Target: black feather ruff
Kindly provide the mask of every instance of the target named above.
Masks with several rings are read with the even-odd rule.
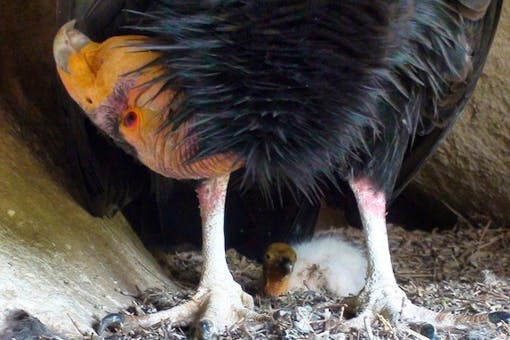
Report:
[[[366,144],[367,136],[377,135],[380,123],[375,112],[376,101],[383,95],[377,79],[387,71],[386,58],[391,17],[394,9],[394,1],[364,0],[338,1],[266,1],[256,0],[202,1],[198,2],[166,0],[158,2],[148,11],[142,14],[142,18],[132,29],[154,38],[142,48],[161,51],[162,57],[158,61],[167,70],[164,79],[168,87],[184,91],[184,100],[168,123],[176,127],[185,122],[193,126],[190,135],[199,140],[199,151],[191,161],[221,153],[235,153],[246,165],[245,185],[256,183],[267,191],[272,185],[290,184],[311,197],[319,193],[321,180],[334,178],[338,173],[345,177],[370,149]]]

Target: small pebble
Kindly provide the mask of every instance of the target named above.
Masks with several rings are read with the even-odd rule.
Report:
[[[14,217],[15,213],[16,214],[15,210],[10,209],[7,211],[7,215],[10,217]]]

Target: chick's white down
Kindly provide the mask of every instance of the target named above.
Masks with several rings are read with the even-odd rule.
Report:
[[[297,259],[289,283],[289,290],[306,289],[316,290],[325,289],[341,297],[357,294],[364,287],[367,268],[367,261],[363,250],[351,243],[343,239],[340,235],[329,232],[324,232],[316,235],[311,239],[301,243],[291,244],[296,253]]]

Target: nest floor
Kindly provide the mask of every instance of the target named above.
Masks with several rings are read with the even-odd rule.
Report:
[[[471,314],[510,309],[510,229],[493,227],[490,222],[481,220],[476,223],[460,223],[453,229],[428,232],[419,230],[409,231],[397,226],[389,226],[390,247],[392,251],[394,269],[400,285],[413,302],[437,311],[448,311]],[[364,329],[353,330],[349,333],[342,332],[338,326],[342,323],[345,306],[340,299],[325,292],[299,291],[277,298],[266,298],[258,294],[261,272],[261,265],[230,250],[228,254],[228,262],[235,279],[248,292],[254,295],[256,312],[266,316],[268,320],[257,322],[245,322],[233,327],[220,337],[227,339],[304,339],[308,338],[333,339],[424,339],[413,327],[391,325],[382,317]],[[182,292],[176,295],[154,290],[141,293],[135,300],[133,307],[124,312],[137,314],[150,313],[173,306],[192,295],[193,289],[199,281],[201,258],[198,251],[181,251],[173,254],[159,254],[159,260],[164,262],[169,272],[183,287]],[[126,333],[109,333],[107,339],[185,339],[191,336],[191,329],[174,327],[169,322],[150,329],[140,329]],[[442,339],[510,339],[510,325],[502,323],[466,330],[439,330],[438,337]],[[337,230],[354,243],[362,244],[363,235],[360,230],[348,227]]]

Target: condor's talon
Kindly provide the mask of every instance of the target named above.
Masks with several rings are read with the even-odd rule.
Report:
[[[427,338],[432,340],[436,339],[436,330],[435,326],[429,323],[426,323],[420,327],[419,333]]]
[[[492,312],[488,314],[488,317],[489,321],[495,324],[502,322],[509,324],[510,324],[510,312],[502,311],[498,311],[496,312]]]
[[[447,312],[435,312],[426,308],[413,304],[397,286],[384,286],[371,284],[357,296],[348,298],[350,310],[361,311],[354,318],[346,320],[342,325],[342,329],[363,329],[366,323],[370,323],[375,320],[377,315],[381,314],[392,323],[414,325],[419,325],[419,333],[424,336],[430,339],[436,339],[437,329],[457,328],[461,329],[476,325],[481,326],[490,323],[496,324],[510,321],[510,312],[503,311],[474,315],[461,315],[451,314]]]
[[[194,338],[199,339],[215,339],[222,330],[214,320],[218,318],[218,316],[213,314],[208,315],[210,316],[205,315],[198,323],[194,330]],[[239,322],[243,321],[255,321],[262,322],[269,321],[271,318],[265,315],[259,314],[252,310],[253,299],[250,297],[249,301],[242,298],[244,308],[236,310],[237,318]],[[248,297],[250,296],[247,294],[245,295]]]
[[[118,326],[122,327],[125,321],[125,317],[124,314],[118,313],[111,313],[102,318],[102,319],[98,325],[97,328],[97,333],[98,335],[102,335],[106,330],[112,326],[118,325]]]
[[[194,334],[194,338],[199,339],[211,339],[213,338],[215,334],[214,329],[214,325],[212,321],[210,320],[201,320],[195,329]]]

